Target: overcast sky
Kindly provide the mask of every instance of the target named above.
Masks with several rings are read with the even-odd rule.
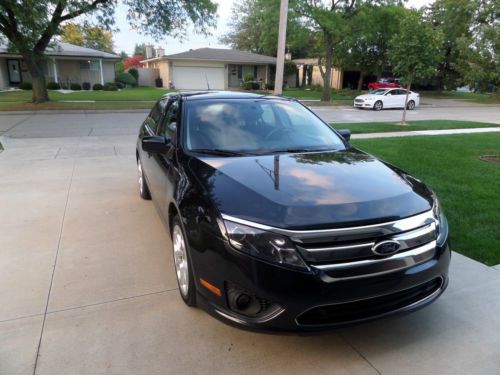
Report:
[[[218,16],[216,29],[212,31],[212,35],[207,37],[193,32],[193,30],[188,30],[187,37],[184,41],[180,42],[174,38],[168,37],[163,40],[156,42],[151,38],[141,34],[134,30],[131,30],[126,19],[126,7],[119,5],[116,14],[116,26],[121,30],[114,33],[114,42],[116,52],[124,51],[132,55],[136,43],[151,43],[156,47],[163,47],[166,54],[182,52],[187,50],[205,47],[220,48],[229,48],[227,46],[220,44],[218,40],[221,35],[225,34],[228,30],[227,24],[230,17],[233,4],[236,0],[215,0],[218,5]],[[407,4],[412,7],[420,7],[429,4],[433,0],[409,0]]]

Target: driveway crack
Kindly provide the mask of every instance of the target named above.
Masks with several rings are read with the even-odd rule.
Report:
[[[37,350],[33,372],[33,375],[36,373],[37,366],[40,353],[41,344],[47,315],[48,309],[54,278],[59,253],[61,245],[62,234],[64,228],[65,218],[67,211],[70,193],[74,175],[76,164],[76,159],[74,159],[73,164],[71,175],[66,196],[66,200],[60,227],[59,236],[56,252],[54,260],[53,269],[50,282],[45,309],[43,316],[42,326],[38,343]]]
[[[366,362],[375,370],[378,375],[382,375],[382,373],[365,357],[354,345],[349,342],[345,336],[340,333],[339,334],[339,335],[344,342],[348,345]]]

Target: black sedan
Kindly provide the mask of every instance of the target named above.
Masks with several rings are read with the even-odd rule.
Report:
[[[253,94],[224,92],[169,93],[158,101],[140,128],[137,149],[140,197],[153,200],[171,235],[176,272],[181,297],[188,306],[201,306],[213,315],[229,323],[252,328],[279,330],[314,330],[344,325],[417,309],[434,301],[447,287],[450,256],[447,221],[433,192],[417,179],[401,170],[356,149],[349,144],[350,132],[333,129],[300,103],[291,99]]]

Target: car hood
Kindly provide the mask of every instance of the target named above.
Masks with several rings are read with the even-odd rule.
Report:
[[[379,95],[363,94],[365,95],[360,95],[355,98],[355,99],[372,100],[383,97],[383,95]]]
[[[396,168],[358,150],[352,148],[345,151],[271,155],[259,156],[189,158],[189,168],[221,213],[247,220],[276,227],[291,229],[310,229],[331,228],[349,225],[366,225],[374,223],[394,220],[424,212],[432,208],[431,192],[419,181]]]

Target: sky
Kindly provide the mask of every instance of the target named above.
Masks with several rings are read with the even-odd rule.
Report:
[[[198,34],[191,28],[187,31],[187,37],[182,41],[171,37],[167,37],[159,41],[155,41],[151,38],[134,30],[131,29],[126,19],[126,7],[120,4],[116,10],[116,25],[120,31],[113,34],[114,43],[116,52],[124,51],[129,54],[133,53],[135,44],[146,43],[150,43],[156,47],[161,47],[165,49],[165,55],[182,52],[190,49],[194,49],[206,47],[219,48],[230,48],[220,43],[218,39],[228,31],[228,24],[231,14],[232,5],[239,0],[214,0],[218,5],[218,12],[217,25],[210,36],[206,36]],[[432,0],[408,0],[407,6],[418,8],[432,2]]]

